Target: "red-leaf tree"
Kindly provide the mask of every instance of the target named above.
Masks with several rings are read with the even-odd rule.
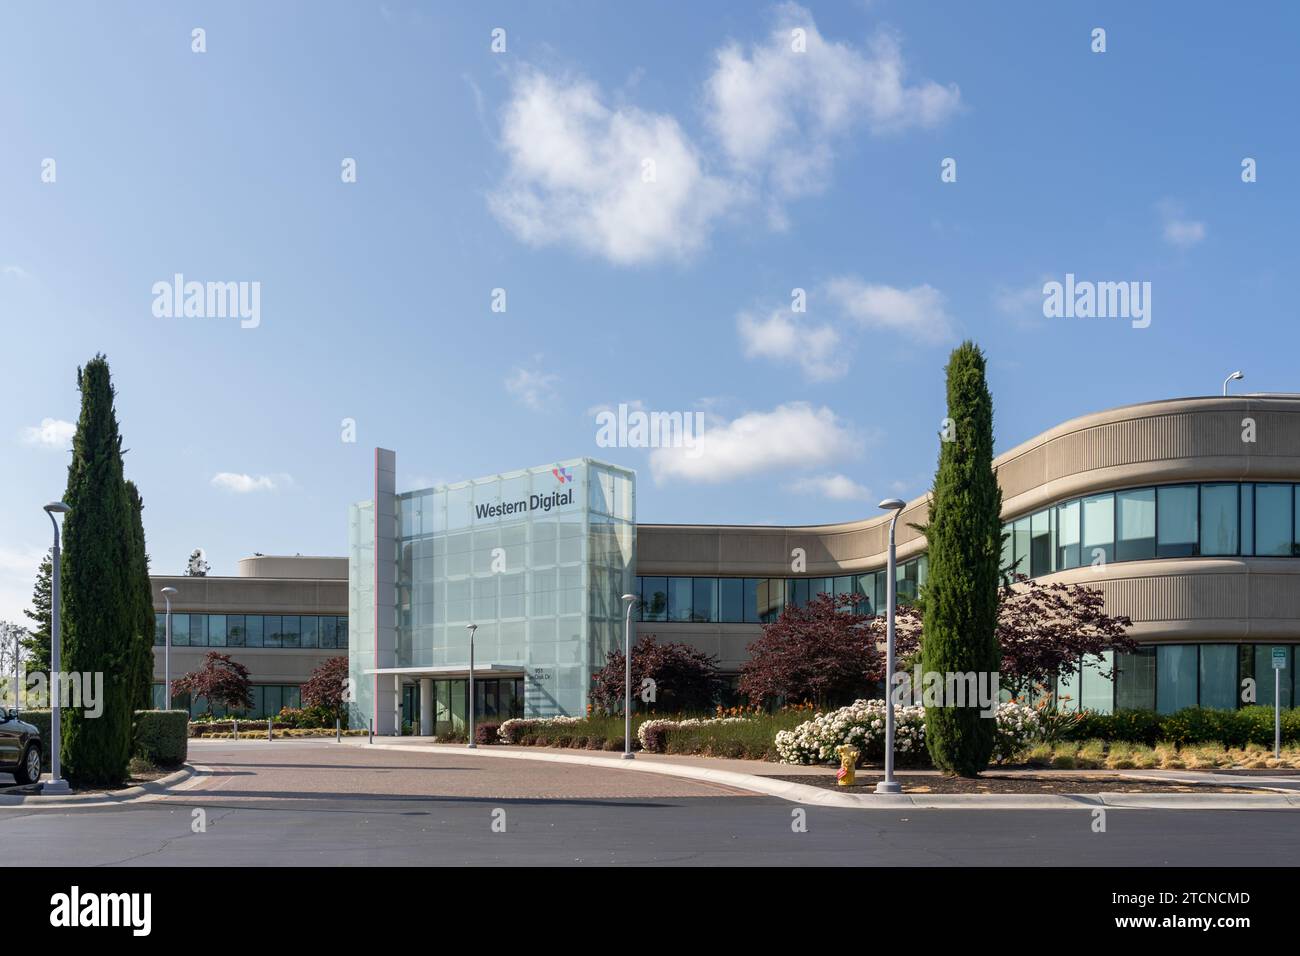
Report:
[[[637,701],[666,713],[699,712],[713,709],[721,683],[717,670],[717,658],[686,644],[673,642],[659,643],[653,633],[640,636],[632,648],[631,681],[635,709]],[[625,695],[625,658],[621,649],[607,653],[607,664],[593,675],[592,700],[596,706],[610,713],[621,711]]]
[[[242,710],[251,709],[253,705],[249,670],[229,655],[211,651],[206,655],[202,669],[187,674],[172,682],[172,695],[189,693],[192,700],[197,697],[205,697],[207,706],[206,713],[211,716],[214,702],[223,704],[228,710]]]
[[[1081,659],[1099,657],[1104,651],[1133,652],[1138,644],[1126,634],[1132,623],[1127,616],[1109,616],[1104,609],[1104,596],[1101,591],[1081,584],[1041,583],[1018,574],[1014,583],[1002,588],[997,633],[1002,655],[1000,683],[1018,697],[1040,688],[1051,688],[1060,673],[1077,672]],[[1098,668],[1100,676],[1110,679],[1114,671],[1114,666]]]
[[[1013,582],[1000,588],[997,633],[1001,656],[998,683],[1016,698],[1054,688],[1058,675],[1066,672],[1077,673],[1082,658],[1097,659],[1105,651],[1130,652],[1138,646],[1126,633],[1132,622],[1128,617],[1107,615],[1102,592],[1083,584],[1041,583],[1018,574]],[[918,606],[900,605],[896,614],[896,656],[900,669],[909,670],[917,662],[922,638],[922,615]],[[873,681],[883,679],[886,622],[883,616],[871,619],[869,629],[877,648],[871,672]],[[1113,676],[1114,667],[1098,666],[1098,674],[1108,679]]]
[[[348,657],[339,655],[332,657],[323,662],[313,670],[307,682],[301,686],[300,696],[303,707],[322,707],[332,712],[336,718],[343,720],[346,697],[345,691],[349,675],[348,666]]]
[[[749,659],[742,665],[739,689],[755,705],[762,706],[783,698],[788,702],[810,702],[818,707],[862,695],[873,680],[879,680],[883,668],[872,618],[853,611],[853,605],[863,599],[857,595],[834,596],[822,593],[803,606],[787,605],[777,620],[763,625],[763,635],[748,646]]]

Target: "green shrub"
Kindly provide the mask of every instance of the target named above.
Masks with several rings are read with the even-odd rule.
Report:
[[[1132,709],[1120,709],[1111,714],[1105,714],[1089,711],[1083,713],[1082,718],[1071,730],[1067,737],[1076,740],[1098,739],[1143,744],[1151,747],[1160,737],[1161,717],[1153,711]]]
[[[136,756],[142,757],[161,767],[177,766],[185,762],[187,755],[188,729],[188,712],[179,710],[164,711],[146,710],[135,712],[135,737],[134,752]]]

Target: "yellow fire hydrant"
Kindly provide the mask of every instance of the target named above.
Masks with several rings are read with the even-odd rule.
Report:
[[[856,762],[859,756],[859,751],[851,745],[844,745],[836,748],[836,753],[840,757],[841,765],[836,775],[838,786],[852,786],[855,782],[855,770]]]

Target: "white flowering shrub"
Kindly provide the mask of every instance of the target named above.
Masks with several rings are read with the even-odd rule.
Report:
[[[518,743],[522,736],[543,727],[578,723],[586,719],[581,717],[562,716],[535,718],[514,718],[504,721],[498,729],[498,736],[501,742],[505,744]]]
[[[851,705],[832,712],[821,714],[791,730],[777,732],[775,743],[778,755],[782,763],[805,764],[832,762],[836,760],[836,748],[846,745],[855,746],[865,760],[883,760],[885,741],[886,704],[884,700],[857,700]],[[1039,728],[1038,714],[1031,707],[1005,702],[997,710],[994,761],[1000,763],[1010,761],[1037,736]],[[925,758],[925,708],[916,704],[895,706],[895,754],[903,760]]]
[[[1032,707],[1020,704],[1007,702],[999,705],[996,716],[996,730],[994,751],[992,757],[993,761],[1000,764],[1010,762],[1030,744],[1041,737],[1042,729],[1041,717],[1039,711]]]

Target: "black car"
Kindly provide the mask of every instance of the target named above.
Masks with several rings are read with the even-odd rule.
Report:
[[[0,708],[0,772],[11,773],[19,785],[39,782],[42,766],[40,733],[36,727],[20,720],[16,710]]]

